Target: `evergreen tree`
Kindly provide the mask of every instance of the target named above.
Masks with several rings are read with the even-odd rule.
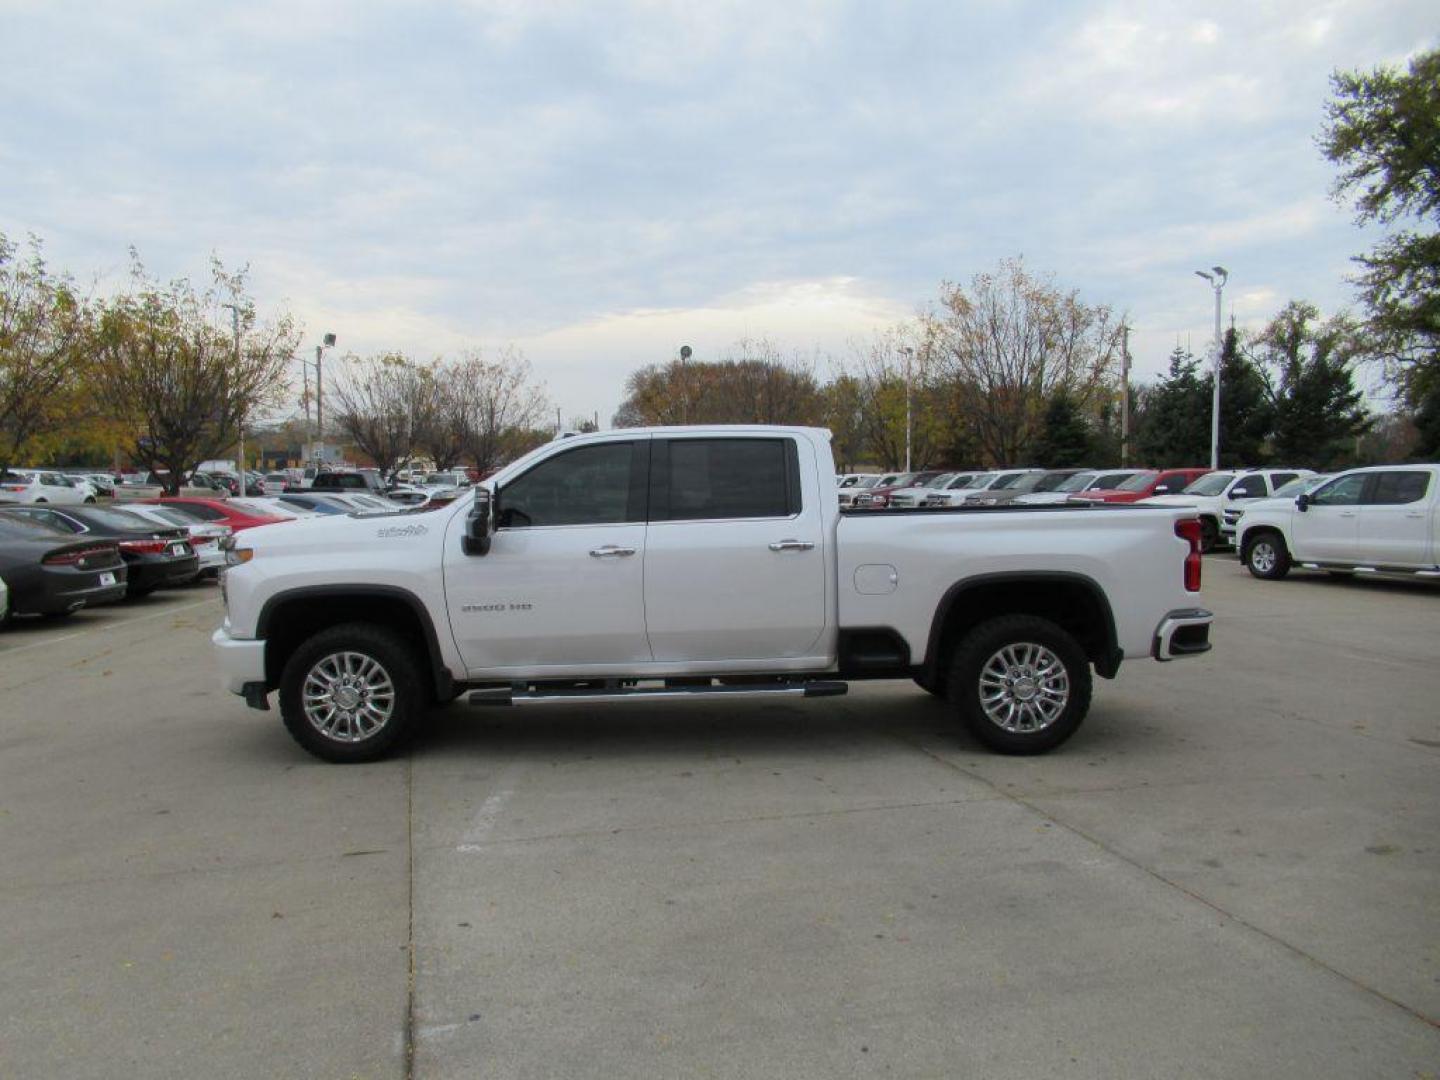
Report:
[[[1240,349],[1237,331],[1232,326],[1224,338],[1221,360],[1221,383],[1219,464],[1223,467],[1255,466],[1262,463],[1265,443],[1274,422],[1274,407],[1270,399],[1265,380],[1255,365]]]
[[[1255,341],[1263,363],[1273,373],[1271,384],[1275,412],[1273,446],[1275,459],[1283,464],[1327,469],[1343,463],[1354,455],[1354,439],[1368,430],[1372,423],[1364,407],[1362,392],[1354,386],[1353,363],[1365,350],[1360,330],[1350,320],[1338,316],[1320,324],[1318,309],[1304,301],[1291,301]]]
[[[1137,412],[1136,441],[1140,460],[1153,467],[1164,468],[1195,465],[1209,460],[1212,378],[1197,375],[1198,362],[1192,354],[1177,345],[1171,354],[1168,375],[1143,391]]]
[[[1333,94],[1319,142],[1326,157],[1341,169],[1332,190],[1335,197],[1353,196],[1357,222],[1399,227],[1356,261],[1362,270],[1355,280],[1367,315],[1365,328],[1387,370],[1413,409],[1422,435],[1422,454],[1440,456],[1440,48],[1412,57],[1406,70],[1382,67],[1371,72],[1337,72],[1331,79]]]
[[[1093,454],[1092,433],[1077,405],[1067,393],[1061,391],[1051,398],[1046,408],[1041,431],[1032,450],[1032,459],[1036,464],[1049,468],[1060,468],[1089,464]]]

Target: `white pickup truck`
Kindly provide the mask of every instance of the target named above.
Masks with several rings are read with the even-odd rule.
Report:
[[[1295,566],[1347,575],[1357,573],[1440,578],[1440,465],[1398,465],[1355,469],[1338,474],[1313,490],[1293,498],[1263,500],[1249,504],[1237,522],[1237,548],[1251,574],[1262,579],[1281,579]]]
[[[261,710],[276,689],[285,726],[307,750],[330,761],[372,760],[399,745],[430,706],[470,693],[472,703],[584,702],[717,695],[838,695],[854,679],[910,679],[943,698],[979,740],[1004,753],[1037,753],[1059,745],[1077,729],[1089,708],[1092,670],[1112,678],[1125,658],[1171,659],[1207,652],[1212,615],[1200,606],[1199,524],[1188,511],[1163,508],[1058,507],[840,512],[828,432],[819,429],[727,426],[620,430],[557,440],[512,463],[484,486],[439,510],[360,518],[335,516],[246,531],[229,553],[225,621],[212,637],[225,686]]]

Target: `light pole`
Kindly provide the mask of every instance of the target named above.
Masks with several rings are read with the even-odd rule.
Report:
[[[905,461],[905,473],[911,472],[912,441],[912,364],[914,351],[913,347],[903,346],[898,350],[906,357],[905,387],[906,393]]]
[[[244,425],[244,405],[240,403],[237,483],[238,481],[238,494],[242,497],[246,495],[247,481],[245,462],[243,425]],[[233,350],[233,368],[238,381],[240,362],[240,331],[239,327],[240,307],[232,302],[221,305],[231,310],[232,316]]]
[[[335,346],[337,336],[333,333],[325,333],[322,339],[322,344],[315,346],[316,392],[316,432],[315,457],[322,462],[324,458],[323,400],[323,387],[322,362],[324,349]]]
[[[686,363],[694,353],[690,345],[682,345],[679,350],[680,368],[681,416],[681,424],[688,422],[688,392],[686,372]]]
[[[1221,323],[1222,292],[1228,278],[1228,272],[1223,266],[1212,266],[1211,271],[1196,270],[1195,274],[1210,283],[1215,295],[1215,355],[1213,377],[1211,452],[1210,469],[1218,469],[1220,413],[1221,373],[1223,346]]]
[[[1130,330],[1129,324],[1122,324],[1122,383],[1121,402],[1122,406],[1121,427],[1121,467],[1128,466],[1129,454],[1130,389],[1128,383],[1130,368],[1130,355],[1128,345]]]

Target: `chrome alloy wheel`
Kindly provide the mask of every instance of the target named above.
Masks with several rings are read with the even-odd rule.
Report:
[[[374,658],[363,653],[346,651],[325,655],[311,667],[305,678],[302,693],[303,710],[309,723],[324,737],[341,743],[358,743],[373,736],[389,723],[395,708],[395,688],[385,668]]]
[[[1268,574],[1275,570],[1277,559],[1277,554],[1274,542],[1267,538],[1261,538],[1252,543],[1250,551],[1250,565],[1257,572],[1261,574]]]
[[[1069,701],[1071,688],[1069,675],[1061,659],[1049,649],[1037,643],[1017,642],[1002,647],[987,660],[980,672],[979,693],[981,705],[988,719],[1008,733],[1027,733],[1045,730],[1060,717]]]

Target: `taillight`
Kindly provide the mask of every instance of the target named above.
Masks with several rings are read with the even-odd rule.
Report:
[[[119,542],[119,546],[122,551],[138,554],[163,554],[167,549],[171,541],[156,539],[148,539],[144,540],[124,540]]]
[[[94,556],[108,554],[109,548],[91,548],[57,553],[45,557],[42,561],[44,565],[55,566],[77,565],[87,558]]]
[[[1175,534],[1189,543],[1190,550],[1185,559],[1183,574],[1184,588],[1191,592],[1199,592],[1201,588],[1202,567],[1201,544],[1202,527],[1199,518],[1187,518],[1176,521],[1174,528]]]

